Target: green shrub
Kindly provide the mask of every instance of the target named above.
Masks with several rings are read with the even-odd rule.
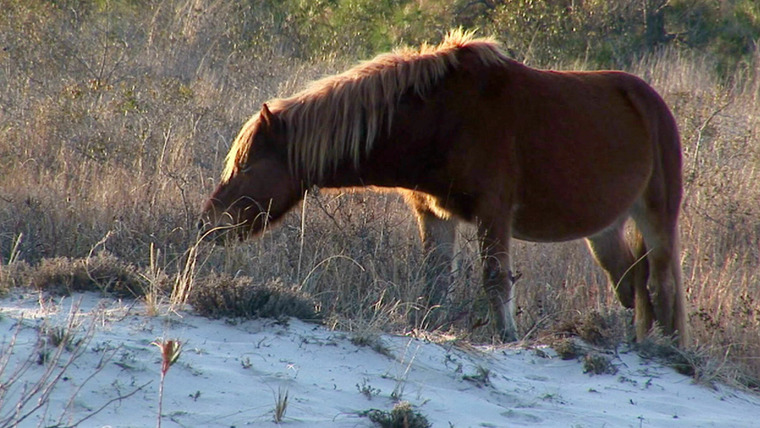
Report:
[[[404,401],[397,403],[390,412],[374,409],[364,412],[363,415],[368,417],[373,423],[382,428],[428,428],[432,426],[428,421],[426,417],[413,409],[410,403]]]

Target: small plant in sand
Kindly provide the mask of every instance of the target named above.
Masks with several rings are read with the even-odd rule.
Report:
[[[432,426],[425,416],[414,410],[411,404],[405,401],[401,401],[395,405],[393,409],[389,412],[376,409],[372,409],[361,413],[361,416],[366,416],[377,426],[384,428],[428,428]]]
[[[159,397],[157,423],[157,427],[161,428],[161,422],[162,406],[164,386],[165,376],[170,368],[178,359],[180,357],[182,343],[176,340],[167,340],[161,339],[153,342],[152,344],[156,346],[161,350],[162,360],[160,385],[159,386]]]
[[[616,366],[612,364],[611,359],[607,356],[597,352],[590,352],[583,357],[583,369],[584,373],[588,373],[594,375],[608,374],[612,375],[616,374],[618,370]]]
[[[379,395],[382,391],[378,388],[372,387],[369,383],[369,379],[365,377],[362,381],[361,384],[359,383],[356,384],[357,390],[369,400],[370,400],[375,396]]]
[[[282,422],[286,412],[288,404],[288,389],[280,387],[275,398],[274,416],[273,416],[274,422],[278,424]]]
[[[491,386],[490,375],[490,369],[480,365],[476,366],[476,373],[471,375],[463,375],[462,379],[466,381],[470,382],[474,384],[479,388],[487,386]]]

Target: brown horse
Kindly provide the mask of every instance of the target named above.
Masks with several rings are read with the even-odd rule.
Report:
[[[642,339],[656,321],[666,334],[677,334],[682,343],[687,340],[684,293],[681,284],[677,224],[681,195],[681,149],[675,120],[661,97],[642,80],[622,72],[560,72],[535,70],[506,58],[491,39],[473,39],[472,34],[454,31],[439,45],[381,55],[341,74],[313,82],[307,89],[289,98],[270,101],[245,124],[230,149],[220,184],[203,208],[206,225],[232,229],[242,237],[254,235],[296,205],[311,186],[332,188],[374,186],[400,189],[417,215],[424,248],[440,261],[450,258],[458,220],[477,223],[483,262],[483,283],[499,330],[504,340],[516,340],[509,239],[552,242],[584,238],[599,264],[604,268],[622,305],[635,309],[637,339]],[[624,225],[629,217],[634,220],[639,233],[633,252],[624,238]],[[445,298],[445,285],[433,281],[428,298],[433,305]]]

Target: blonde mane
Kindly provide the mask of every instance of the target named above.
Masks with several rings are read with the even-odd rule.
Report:
[[[410,89],[421,96],[442,79],[449,70],[458,66],[457,51],[463,48],[471,49],[484,64],[501,64],[505,59],[494,40],[489,38],[474,39],[473,32],[455,30],[450,32],[438,46],[423,45],[417,49],[406,48],[378,56],[372,60],[360,64],[343,73],[314,81],[304,90],[288,98],[273,100],[267,103],[271,111],[286,124],[289,162],[292,172],[303,171],[307,176],[302,178],[311,183],[337,168],[340,163],[351,160],[357,167],[362,156],[370,152],[377,135],[383,128],[390,130],[395,108],[401,96]],[[259,121],[257,113],[244,125],[230,149],[222,177],[223,182],[228,181],[247,157]]]

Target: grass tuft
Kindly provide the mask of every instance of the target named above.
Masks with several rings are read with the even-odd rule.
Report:
[[[576,344],[574,340],[570,338],[556,340],[552,346],[552,347],[561,359],[566,360],[570,360],[575,359],[582,355],[582,349]]]
[[[4,296],[10,289],[23,286],[28,283],[32,268],[27,262],[22,260],[20,261],[15,261],[6,265],[0,264],[0,297]]]
[[[617,367],[612,364],[610,357],[607,356],[600,353],[590,352],[583,357],[583,372],[597,375],[606,374],[614,375],[618,371]]]
[[[289,399],[289,393],[286,388],[280,387],[275,398],[275,406],[273,412],[273,419],[275,423],[279,424],[283,422],[288,407]]]
[[[693,376],[698,382],[701,379],[707,383],[711,382],[706,377],[699,374],[707,368],[706,364],[708,359],[704,349],[695,348],[689,349],[679,349],[673,339],[664,337],[656,332],[652,332],[646,340],[635,345],[637,352],[644,358],[654,360],[660,363],[673,368],[678,372],[687,376]]]
[[[130,297],[141,296],[146,288],[144,280],[135,267],[106,252],[100,252],[96,256],[80,259],[73,259],[66,257],[60,257],[43,260],[28,273],[29,286],[36,289],[57,294],[69,294],[76,291],[95,291],[119,296]]]
[[[320,319],[314,300],[307,295],[283,284],[281,280],[273,280],[263,284],[256,284],[252,278],[246,277],[234,277],[223,274],[212,274],[199,281],[200,285],[196,286],[188,301],[196,311],[202,315],[214,318],[225,317],[260,318],[274,318],[293,317],[308,321],[315,321]]]
[[[470,375],[463,375],[462,379],[471,383],[475,385],[480,388],[491,386],[490,375],[490,370],[484,366],[478,365],[474,374]]]
[[[362,413],[361,415],[369,418],[373,423],[382,428],[428,428],[432,426],[425,416],[413,409],[412,405],[409,402],[403,401],[396,404],[390,412],[374,409]]]
[[[562,321],[553,329],[555,334],[568,335],[576,337],[591,345],[609,348],[613,348],[619,344],[633,337],[632,323],[630,315],[621,310],[592,310],[583,314],[578,314],[568,319]]]
[[[389,358],[393,358],[393,353],[383,341],[380,334],[376,332],[367,330],[363,330],[361,331],[357,331],[351,334],[350,340],[355,346],[364,347],[368,347],[374,351]]]

